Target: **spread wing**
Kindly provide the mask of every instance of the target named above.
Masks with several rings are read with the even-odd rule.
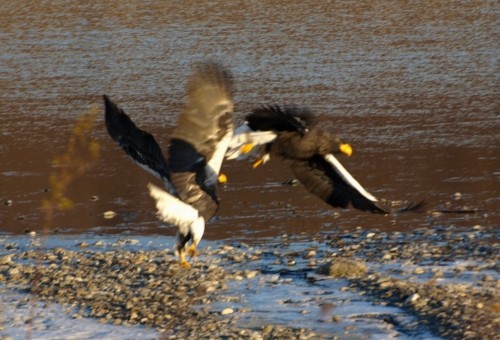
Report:
[[[376,213],[388,214],[390,212],[378,205],[376,198],[365,190],[349,173],[331,153],[325,156],[316,155],[306,160],[293,160],[291,163],[291,168],[296,177],[305,187],[310,192],[314,194],[330,205],[337,207],[346,208],[350,206],[360,210]]]
[[[105,123],[110,136],[125,152],[130,158],[140,166],[149,172],[159,177],[166,183],[168,188],[170,174],[169,167],[161,150],[154,137],[149,133],[137,127],[127,114],[114,103],[105,94],[103,97],[105,105]]]
[[[278,132],[289,131],[298,132],[302,134],[306,132],[313,119],[311,112],[306,108],[298,108],[296,107],[282,108],[276,105],[274,106],[264,106],[254,109],[251,114],[247,115],[246,119],[250,128],[255,131],[274,131]]]
[[[361,210],[384,214],[389,212],[379,205],[376,198],[365,190],[331,153],[347,153],[343,147],[347,146],[350,154],[351,150],[350,146],[344,144],[336,137],[322,129],[320,125],[314,122],[314,118],[309,110],[304,108],[281,108],[277,106],[265,106],[254,110],[246,118],[249,128],[253,131],[273,131],[276,135],[275,140],[271,141],[271,151],[290,161],[291,169],[299,181],[304,185],[306,189],[334,207],[346,208],[350,206]]]
[[[206,220],[215,214],[218,204],[216,193],[217,176],[233,133],[232,114],[233,110],[232,93],[232,79],[228,71],[216,63],[204,63],[196,66],[193,75],[188,79],[187,102],[180,116],[169,147],[169,160],[172,182],[181,200],[195,207]]]
[[[182,140],[192,145],[195,150],[202,155],[215,173],[219,172],[226,150],[233,133],[233,127],[232,116],[233,112],[232,91],[232,78],[229,72],[216,63],[204,63],[196,66],[195,71],[188,81],[187,94],[187,102],[179,117],[177,126],[171,138]]]
[[[183,235],[187,235],[189,232],[189,226],[193,224],[199,217],[198,211],[190,205],[180,200],[174,196],[154,185],[150,183],[148,185],[150,196],[154,198],[156,202],[156,206],[159,217],[162,221],[176,225],[179,229],[179,232]]]

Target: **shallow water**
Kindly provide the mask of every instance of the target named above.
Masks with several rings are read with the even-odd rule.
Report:
[[[334,257],[330,255],[335,249],[323,243],[304,240],[300,237],[283,237],[278,240],[270,239],[263,244],[254,246],[238,241],[229,243],[203,241],[199,261],[210,263],[207,254],[224,266],[228,271],[245,269],[249,273],[253,271],[256,275],[229,282],[227,288],[217,291],[218,298],[209,305],[195,305],[194,308],[209,308],[214,313],[220,313],[228,307],[235,311],[222,318],[237,318],[239,325],[247,329],[261,330],[268,325],[301,327],[313,330],[317,334],[328,338],[335,336],[340,339],[440,339],[429,332],[428,328],[406,309],[374,302],[373,296],[349,288],[348,279],[334,279],[316,273],[305,256],[309,249],[315,249],[317,260],[321,262]],[[31,333],[33,337],[41,339],[59,337],[68,338],[156,338],[161,335],[151,329],[135,326],[117,326],[99,323],[90,319],[72,319],[74,305],[67,305],[62,308],[54,304],[38,302],[33,297],[13,289],[14,285],[10,281],[8,290],[0,283],[0,336],[10,336],[20,338]],[[0,257],[36,250],[42,251],[59,247],[72,251],[117,252],[121,251],[144,252],[168,249],[167,253],[172,257],[174,240],[170,237],[94,235],[79,235],[53,236],[46,238],[18,235],[0,235]],[[491,280],[499,281],[500,275],[493,262],[484,267],[477,263],[463,260],[447,261],[443,257],[440,261],[419,260],[403,262],[399,260],[381,262],[375,259],[368,259],[365,263],[369,271],[410,281],[425,282],[434,279],[436,285],[461,284],[465,286],[480,285],[485,274],[491,276]],[[227,261],[232,256],[238,256],[243,253],[248,259],[259,253],[259,260],[241,261]],[[30,326],[26,321],[33,312],[35,323]],[[410,236],[406,242],[418,242],[417,238]],[[422,269],[422,273],[415,275],[416,266]],[[443,274],[438,279],[435,275],[436,269]],[[71,332],[75,337],[67,336]]]
[[[311,329],[316,333],[327,338],[334,336],[343,339],[441,339],[430,334],[426,327],[420,325],[415,317],[399,308],[374,304],[370,297],[344,289],[349,283],[344,279],[333,279],[317,274],[307,266],[307,260],[298,257],[295,266],[277,266],[275,261],[281,257],[273,255],[272,248],[284,253],[301,251],[317,244],[299,241],[285,248],[281,243],[270,244],[268,248],[250,247],[242,243],[234,242],[235,247],[245,249],[250,254],[260,250],[266,252],[260,261],[256,261],[247,268],[260,273],[254,278],[230,282],[228,288],[218,293],[221,301],[213,303],[209,306],[212,312],[219,313],[229,306],[236,312],[225,317],[237,317],[239,326],[249,329],[261,329],[267,325],[300,327]],[[0,335],[18,338],[31,336],[38,339],[60,338],[69,339],[77,338],[130,339],[141,338],[154,339],[162,336],[151,328],[136,326],[117,326],[96,321],[92,319],[75,319],[70,316],[75,313],[74,306],[68,304],[62,307],[52,303],[37,301],[34,297],[12,288],[12,282],[7,289],[0,283]],[[37,249],[41,250],[59,247],[75,251],[82,250],[81,242],[86,243],[85,250],[101,252],[125,250],[132,251],[148,251],[168,248],[172,249],[174,242],[173,238],[165,237],[159,238],[85,235],[43,238],[26,236],[4,236],[0,236],[0,256]],[[204,252],[208,249],[218,249],[218,242],[205,242],[200,261],[204,261]],[[34,325],[27,322],[31,314],[35,320]],[[321,254],[327,249],[322,246],[317,251]],[[205,305],[198,305],[193,308],[205,308]],[[313,284],[307,278],[316,278]],[[233,263],[235,269],[242,264]]]
[[[39,229],[42,224],[39,206],[46,193],[52,158],[64,150],[76,117],[96,105],[101,108],[101,94],[108,93],[131,115],[138,125],[154,133],[164,147],[183,101],[185,81],[192,62],[208,59],[220,60],[233,71],[238,86],[235,98],[238,121],[256,105],[278,103],[310,106],[328,126],[354,146],[354,157],[340,160],[364,186],[378,197],[394,200],[426,200],[428,209],[468,207],[481,210],[475,214],[446,214],[432,218],[427,214],[387,217],[349,211],[334,211],[301,188],[278,186],[293,176],[278,160],[254,172],[247,164],[227,163],[223,169],[229,176],[229,186],[220,192],[222,202],[218,219],[210,224],[205,237],[216,239],[245,235],[249,238],[299,232],[312,233],[335,226],[344,228],[371,227],[386,230],[425,227],[432,223],[470,227],[478,224],[490,228],[499,226],[498,109],[498,33],[495,20],[500,8],[494,1],[433,4],[406,3],[382,1],[309,4],[290,0],[285,7],[278,1],[246,2],[238,5],[215,1],[205,4],[169,4],[157,1],[133,1],[98,4],[76,1],[52,1],[45,5],[5,1],[0,4],[0,106],[0,201],[13,203],[0,206],[0,230],[15,233]],[[108,136],[101,116],[94,132],[103,153],[97,165],[73,184],[68,195],[77,207],[55,217],[51,228],[72,233],[90,230],[106,233],[122,232],[174,234],[174,229],[162,227],[154,217],[152,200],[146,195],[145,184],[156,180],[131,163]],[[111,221],[102,219],[103,211],[115,210],[120,215]],[[89,200],[96,194],[99,201]]]
[[[96,3],[80,0],[65,1],[23,2],[9,0],[0,2],[0,233],[19,234],[42,227],[41,200],[48,196],[51,160],[64,151],[77,117],[95,106],[102,111],[101,95],[107,93],[125,109],[139,126],[153,133],[165,148],[183,102],[186,79],[192,63],[207,59],[219,60],[234,72],[236,83],[236,119],[239,123],[254,106],[268,103],[311,106],[325,125],[354,147],[354,156],[339,160],[376,197],[394,200],[427,200],[427,209],[476,209],[478,213],[458,214],[409,214],[397,216],[377,216],[352,210],[333,210],[299,186],[280,185],[294,176],[278,159],[255,171],[246,163],[227,162],[222,169],[229,176],[229,184],[220,190],[221,206],[217,217],[208,225],[202,246],[211,246],[209,240],[237,239],[252,246],[271,245],[282,234],[294,236],[290,252],[308,249],[310,236],[347,229],[377,229],[382,232],[399,231],[443,225],[459,232],[480,224],[482,231],[500,226],[498,187],[500,178],[499,155],[500,134],[498,78],[499,38],[497,20],[500,8],[495,1],[442,2],[354,1],[309,3],[296,1],[208,2],[171,2],[149,0],[111,1]],[[296,266],[278,263],[272,254],[255,263],[255,269],[264,272],[249,284],[232,283],[229,293],[242,298],[230,306],[253,310],[238,315],[247,327],[301,320],[301,325],[339,336],[367,338],[371,336],[430,338],[425,329],[414,329],[415,319],[397,308],[372,304],[371,300],[341,290],[342,280],[319,280],[313,286],[304,280],[303,274],[314,275],[298,256]],[[91,235],[127,233],[140,241],[138,247],[153,249],[172,247],[175,228],[157,222],[153,202],[146,193],[146,183],[157,180],[132,163],[108,137],[101,115],[93,132],[101,147],[101,158],[94,167],[70,186],[68,195],[75,203],[75,209],[56,214],[49,229],[78,236],[67,239],[47,238],[47,246],[75,247],[76,243],[109,237]],[[487,274],[498,280],[498,272],[461,270],[459,276],[452,271],[463,262],[441,264],[442,285],[453,279],[471,285]],[[61,328],[72,326],[75,333],[88,327],[85,319],[75,323],[63,318],[63,311],[56,308],[45,320],[57,320],[35,336],[53,338]],[[156,336],[150,330],[110,328],[100,325],[89,337]],[[366,262],[374,271],[402,277],[413,268],[397,260],[389,264]],[[25,328],[11,325],[3,334],[22,338]],[[119,214],[109,221],[101,216],[111,209]],[[3,302],[23,297],[1,293]],[[356,324],[355,334],[343,334],[347,326]],[[428,280],[432,272],[430,265],[419,279]],[[324,322],[340,315],[340,323]],[[399,327],[391,328],[385,320],[393,320]],[[317,303],[336,307],[326,310]],[[212,308],[226,308],[223,302]]]

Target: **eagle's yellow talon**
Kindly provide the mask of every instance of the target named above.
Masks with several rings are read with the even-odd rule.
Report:
[[[240,152],[245,154],[250,152],[253,149],[254,145],[253,143],[248,143],[244,145],[240,148]]]
[[[227,180],[227,176],[225,174],[221,173],[218,177],[218,182],[221,184],[226,184],[228,179]]]
[[[181,261],[180,263],[180,267],[182,268],[189,269],[191,267],[189,263],[186,261]]]
[[[180,251],[179,249],[180,263],[180,267],[182,268],[189,269],[191,267],[189,263],[187,262],[186,257],[186,251],[185,249],[181,249]]]
[[[263,159],[261,158],[257,159],[256,161],[252,163],[252,167],[255,169],[256,168],[263,163]]]
[[[193,257],[198,256],[199,254],[199,253],[196,248],[196,246],[195,244],[191,244],[188,248],[187,250],[188,256]]]

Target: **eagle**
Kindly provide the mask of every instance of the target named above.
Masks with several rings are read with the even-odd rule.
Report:
[[[178,229],[175,247],[176,254],[180,257],[180,267],[190,268],[185,255],[192,256],[198,255],[197,246],[202,238],[206,224],[215,214],[220,203],[216,192],[220,169],[228,146],[233,136],[233,79],[231,73],[217,62],[196,63],[187,83],[187,100],[179,115],[177,124],[171,136],[168,148],[168,159],[164,156],[155,138],[149,133],[137,127],[127,114],[105,95],[103,96],[105,107],[105,123],[109,134],[133,161],[162,180],[166,190],[152,184],[148,184],[149,193],[155,200],[159,218],[167,223],[176,225]]]
[[[310,192],[333,207],[344,208],[352,207],[358,210],[381,214],[416,210],[423,205],[423,201],[415,204],[411,202],[407,206],[395,210],[380,203],[378,199],[364,188],[342,165],[335,155],[342,154],[349,156],[353,153],[352,147],[325,129],[310,109],[299,107],[282,107],[276,105],[258,107],[246,116],[246,123],[238,127],[227,152],[227,159],[243,159],[252,157],[257,159],[253,164],[254,168],[270,160],[271,155],[276,155],[288,162],[291,170],[300,183]]]

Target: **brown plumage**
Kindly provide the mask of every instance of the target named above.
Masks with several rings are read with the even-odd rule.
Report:
[[[233,85],[232,78],[228,71],[216,63],[202,63],[195,66],[193,74],[188,79],[186,104],[179,116],[177,125],[171,137],[169,148],[169,156],[166,160],[153,136],[137,127],[125,113],[106,96],[104,96],[106,125],[110,135],[134,161],[147,170],[161,177],[168,192],[149,184],[150,193],[156,201],[159,214],[163,221],[177,225],[179,229],[176,250],[180,255],[182,265],[188,267],[185,256],[188,241],[192,240],[192,245],[189,249],[193,255],[196,251],[196,246],[202,237],[206,222],[217,212],[218,200],[216,193],[217,177],[229,143],[233,134],[232,113],[233,115],[232,89]]]
[[[277,137],[265,147],[265,153],[277,155],[290,163],[290,168],[296,177],[304,186],[307,190],[334,207],[346,208],[350,206],[357,209],[374,213],[388,214],[394,211],[381,205],[377,199],[363,188],[341,164],[333,155],[343,153],[350,155],[351,147],[343,143],[338,137],[325,130],[314,118],[310,110],[302,108],[281,108],[277,106],[265,106],[255,110],[246,117],[247,123],[252,131],[273,131]],[[412,209],[420,204],[405,207],[399,211]]]

